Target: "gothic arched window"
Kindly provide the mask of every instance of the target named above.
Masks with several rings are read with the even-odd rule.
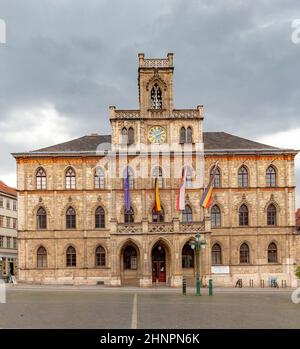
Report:
[[[248,244],[244,243],[240,246],[240,263],[244,263],[249,264],[250,262],[250,253]]]
[[[46,190],[46,179],[47,179],[45,170],[41,167],[37,169],[36,174],[36,189],[39,190]]]
[[[128,131],[128,145],[130,145],[134,144],[134,130],[131,126]]]
[[[193,220],[192,210],[190,206],[189,205],[185,205],[185,208],[182,213],[182,221],[185,222],[192,222]]]
[[[215,175],[213,185],[216,188],[220,188],[221,186],[221,175],[220,170],[217,166],[215,173]],[[213,175],[214,169],[214,167],[213,167],[210,172],[210,179]]]
[[[245,166],[241,166],[238,172],[238,186],[241,187],[248,187],[248,171],[246,167]]]
[[[66,189],[75,189],[76,187],[76,177],[74,169],[70,167],[71,168],[68,168],[65,175],[65,179]]]
[[[103,208],[102,207],[98,207],[95,212],[95,228],[105,228],[105,212]]]
[[[151,108],[154,109],[162,109],[162,93],[160,88],[157,83],[155,83],[151,90]]]
[[[40,207],[37,211],[37,228],[38,230],[42,229],[46,229],[47,227],[47,217],[46,210],[42,207]]]
[[[180,144],[182,144],[186,143],[186,131],[185,127],[181,127],[180,132]]]
[[[159,166],[155,166],[152,172],[152,187],[155,188],[155,179],[158,178],[158,184],[159,188],[163,188],[163,172],[161,167]]]
[[[275,187],[276,185],[276,171],[274,167],[273,166],[269,166],[266,172],[266,186],[271,187]]]
[[[73,207],[69,207],[66,212],[66,228],[69,229],[75,229],[76,227],[76,212],[74,208]]]
[[[94,185],[95,189],[105,189],[105,174],[102,168],[101,167],[97,167],[95,172],[94,179]]]
[[[152,210],[152,221],[156,223],[160,222],[164,222],[164,211],[162,207],[161,206],[161,211],[157,212],[154,207]]]
[[[124,179],[123,184],[125,189],[126,187],[126,182],[128,181],[129,190],[130,189],[134,189],[135,179],[134,172],[132,168],[128,166],[128,167],[125,168],[124,173]]]
[[[190,127],[187,128],[187,134],[186,132],[187,136],[186,141],[188,143],[192,143],[192,128]]]
[[[37,251],[37,267],[40,268],[46,268],[47,266],[47,253],[46,249],[42,246],[40,246]]]
[[[242,226],[248,226],[249,222],[249,213],[248,208],[244,203],[239,209],[239,225]]]
[[[277,253],[277,247],[275,243],[273,242],[269,244],[268,249],[268,263],[276,263],[278,262]]]
[[[221,211],[218,205],[214,205],[211,209],[211,225],[213,228],[222,226],[221,225]]]
[[[95,265],[98,266],[105,266],[105,250],[101,245],[97,247],[95,253]]]
[[[74,247],[73,246],[69,246],[66,252],[66,266],[69,267],[76,267],[76,251]]]
[[[121,131],[121,141],[122,145],[124,145],[128,144],[128,131],[126,127],[123,127]]]
[[[277,212],[276,208],[274,204],[270,204],[267,208],[267,225],[276,225],[277,223]]]
[[[192,182],[193,172],[192,168],[190,166],[186,166],[186,188],[192,188],[193,184]],[[184,172],[184,169],[183,170]]]
[[[134,212],[131,206],[129,211],[126,211],[126,207],[124,210],[124,222],[127,224],[134,223]]]
[[[212,265],[221,265],[222,263],[222,251],[221,246],[217,243],[215,243],[212,248]]]

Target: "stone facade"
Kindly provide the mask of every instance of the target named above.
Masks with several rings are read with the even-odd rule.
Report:
[[[120,110],[110,106],[111,137],[94,134],[62,144],[32,152],[13,154],[17,162],[19,220],[19,279],[24,282],[49,283],[94,284],[99,282],[117,286],[131,284],[147,287],[161,282],[176,287],[181,286],[183,276],[191,284],[195,282],[196,267],[195,254],[190,245],[197,232],[201,232],[201,239],[206,241],[206,248],[200,251],[200,273],[202,284],[206,285],[210,277],[216,286],[234,286],[239,278],[247,287],[251,279],[255,288],[264,280],[266,287],[271,278],[276,278],[278,284],[295,285],[294,269],[299,260],[299,239],[295,227],[295,193],[294,160],[297,151],[275,148],[223,133],[203,133],[204,106],[193,109],[177,110],[173,108],[173,55],[169,53],[166,59],[145,59],[144,54],[139,54],[139,69],[138,78],[140,110]],[[218,160],[220,185],[214,188],[211,206],[219,209],[217,224],[211,224],[211,210],[200,207],[199,203],[204,187],[209,183],[210,171]],[[181,179],[182,168],[187,165],[192,169],[192,177],[186,190],[186,203],[191,211],[189,218],[176,209],[176,200]],[[153,213],[155,199],[152,172],[157,165],[163,171],[159,193],[164,215],[163,222],[156,222]],[[134,177],[130,195],[130,202],[133,212],[133,222],[125,222],[124,181],[123,175],[127,165],[133,169]],[[158,133],[165,133],[165,139],[152,144],[149,136],[153,126],[160,128]],[[76,211],[76,226],[68,226],[66,213],[71,206]],[[243,204],[248,208],[248,225],[240,225],[240,209]],[[71,167],[74,174],[74,188],[66,189],[66,174]],[[238,180],[241,167],[246,168],[248,184],[241,187]],[[98,207],[102,207],[105,222],[97,226],[95,214]],[[103,184],[95,187],[95,175],[100,167],[104,173]],[[192,130],[191,141],[181,142],[181,129]],[[37,172],[40,168],[44,170],[45,187],[38,186]],[[271,165],[274,170],[275,182],[270,186],[267,182],[267,172]],[[69,252],[70,245],[76,252],[76,261],[72,264]],[[38,217],[42,207],[46,221],[42,227]],[[269,222],[269,205],[275,210],[275,218]],[[248,246],[247,256],[242,257],[241,247],[244,243]],[[215,251],[216,245],[221,251]]]

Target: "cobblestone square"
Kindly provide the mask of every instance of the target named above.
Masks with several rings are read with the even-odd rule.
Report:
[[[204,329],[211,328],[242,329],[253,328],[257,329],[268,328],[300,328],[300,304],[294,304],[291,300],[292,290],[266,290],[227,290],[217,289],[212,297],[207,295],[207,290],[203,290],[202,297],[194,296],[194,289],[188,289],[188,294],[184,296],[180,294],[180,290],[164,289],[153,289],[141,290],[137,288],[118,289],[108,288],[98,289],[94,287],[89,288],[47,287],[42,286],[30,288],[11,288],[7,290],[7,304],[0,304],[0,328],[88,328],[111,329],[117,328],[124,329],[138,328],[161,329],[179,329],[189,328]]]

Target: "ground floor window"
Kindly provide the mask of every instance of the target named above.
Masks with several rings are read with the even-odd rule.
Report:
[[[222,253],[221,246],[217,243],[213,245],[212,250],[212,265],[221,265],[222,263]]]
[[[37,255],[37,267],[40,268],[46,268],[47,266],[47,253],[46,249],[42,246],[38,248]]]
[[[69,267],[76,267],[76,251],[74,247],[73,246],[69,246],[66,253],[66,266]]]
[[[250,259],[249,246],[245,243],[243,243],[240,248],[240,263],[242,263],[249,264],[250,263]]]
[[[276,263],[278,262],[277,253],[277,247],[275,243],[270,243],[270,245],[268,247],[268,263]]]
[[[102,246],[98,246],[96,250],[96,266],[105,266],[105,251],[103,247]]]

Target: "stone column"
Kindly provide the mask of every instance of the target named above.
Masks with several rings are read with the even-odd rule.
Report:
[[[148,242],[148,238],[144,237],[143,242],[143,250],[141,251],[140,252],[142,268],[142,274],[140,280],[140,287],[150,287],[152,284],[152,269],[151,260],[149,260],[150,252],[148,246],[149,246]],[[148,223],[147,221],[143,221],[143,232],[146,228],[148,231]]]
[[[111,238],[111,274],[110,285],[113,286],[121,286],[121,279],[120,260],[120,256],[118,255],[117,246],[117,242],[115,238]],[[117,222],[112,222],[111,220],[111,233],[115,232],[117,229]]]
[[[180,250],[180,243],[179,238],[178,236],[174,236],[173,243],[173,254],[170,250],[171,256],[170,261],[172,266],[171,271],[171,287],[181,287],[182,285],[182,272],[180,256],[181,255]],[[174,225],[179,231],[179,219]]]

